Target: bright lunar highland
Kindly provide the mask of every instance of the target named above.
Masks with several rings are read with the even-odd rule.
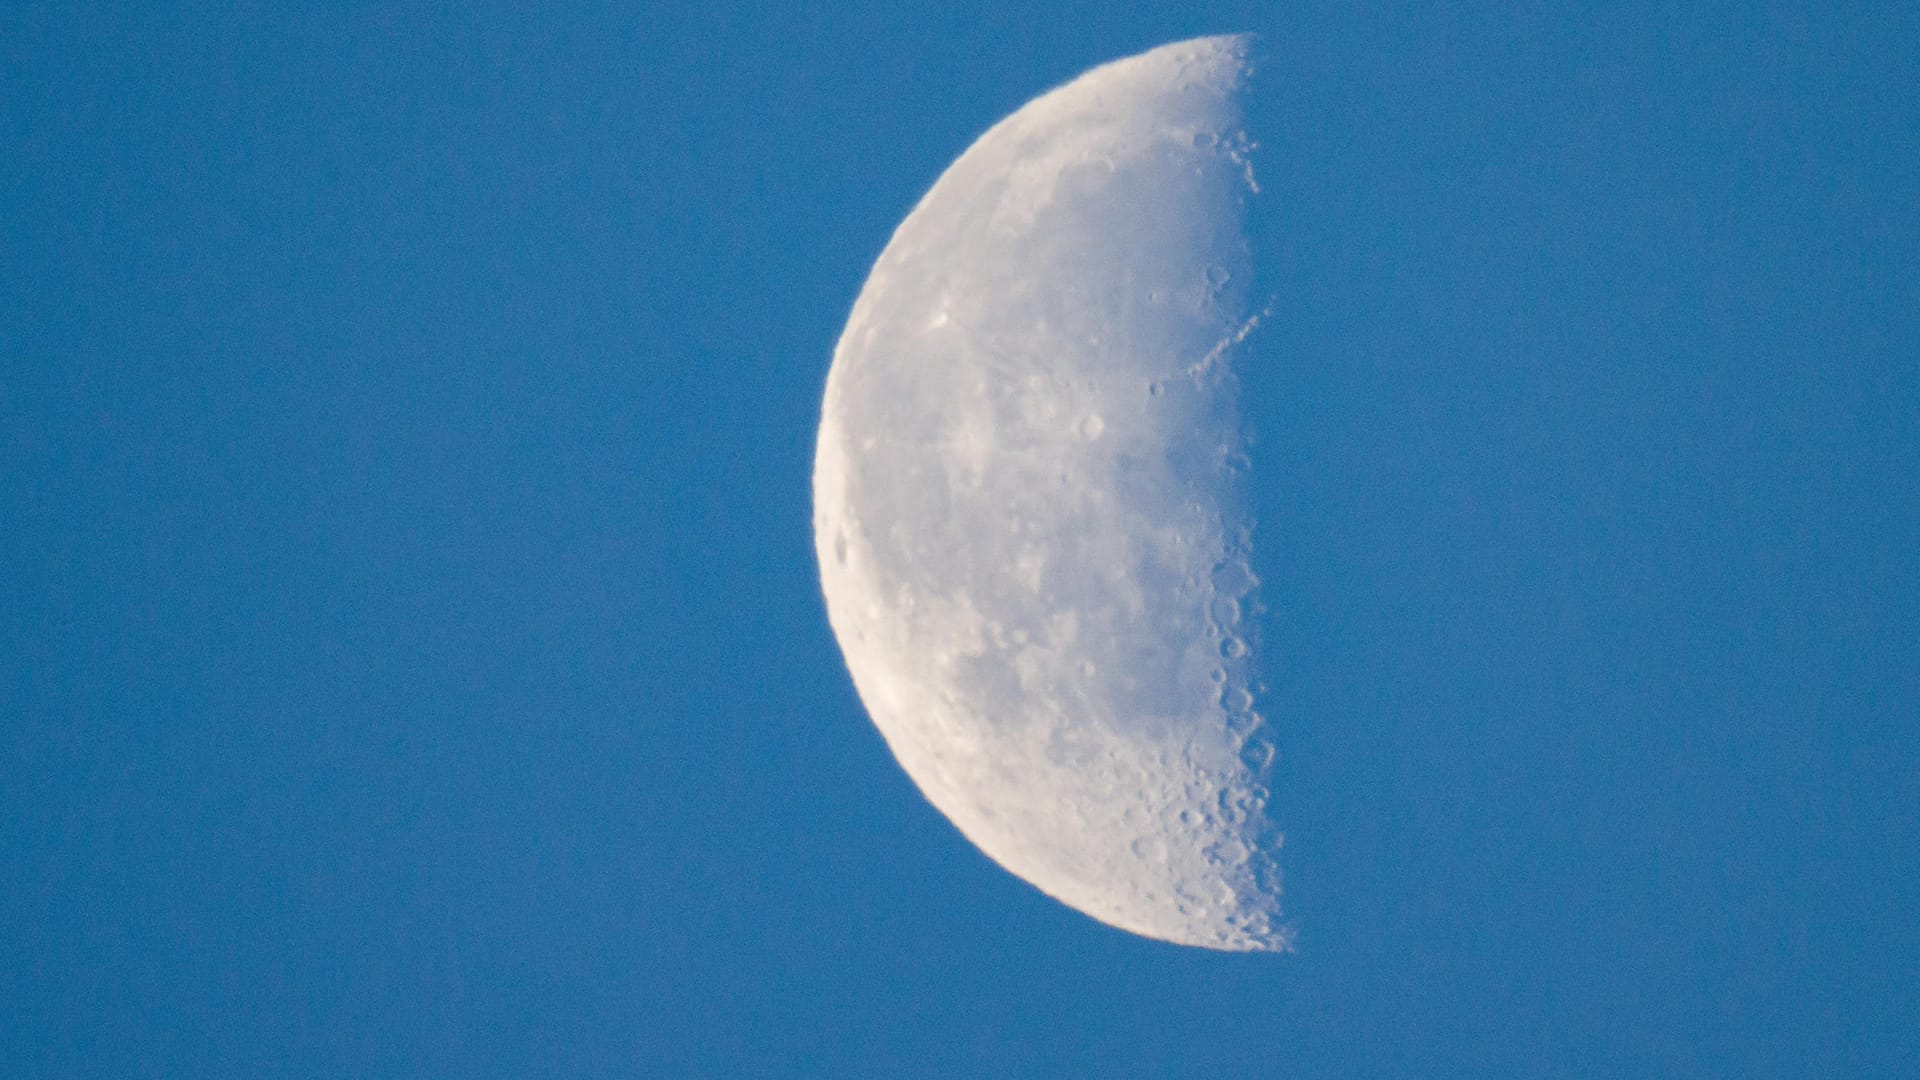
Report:
[[[1247,203],[1257,192],[1239,105],[1250,71],[1246,38],[1216,37],[1177,43],[1098,68],[1030,103],[986,133],[947,170],[892,236],[852,310],[827,381],[814,475],[816,542],[829,616],[862,700],[897,759],[930,801],[990,858],[1058,900],[1109,924],[1151,938],[1233,951],[1286,949],[1266,785],[1273,754],[1255,705],[1251,513],[1237,369],[1249,330]]]

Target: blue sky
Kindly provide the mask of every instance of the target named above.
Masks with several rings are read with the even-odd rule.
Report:
[[[1920,1055],[1920,143],[1920,18],[1910,4],[1829,13],[1742,6],[1218,5],[783,6],[413,5],[297,12],[284,5],[10,5],[0,21],[0,1066],[22,1076],[449,1076],[1914,1075]],[[1269,618],[1266,661],[1295,956],[1223,956],[1132,938],[1062,908],[990,864],[917,795],[863,715],[826,624],[812,561],[808,480],[820,389],[838,327],[889,232],[946,164],[993,121],[1088,66],[1189,35],[1246,30],[1266,38],[1262,250],[1277,303],[1251,372]]]

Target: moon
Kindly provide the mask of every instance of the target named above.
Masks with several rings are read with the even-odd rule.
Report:
[[[1279,907],[1278,834],[1266,811],[1273,749],[1257,707],[1253,514],[1239,393],[1242,344],[1258,321],[1248,304],[1252,264],[1244,217],[1257,189],[1240,105],[1252,68],[1245,36],[1182,41],[1097,68],[1031,102],[981,136],[938,180],[891,237],[854,305],[827,376],[813,478],[815,538],[827,610],[860,698],[897,760],[930,802],[988,857],[1048,895],[1102,922],[1152,939],[1225,950],[1284,950],[1292,941]]]

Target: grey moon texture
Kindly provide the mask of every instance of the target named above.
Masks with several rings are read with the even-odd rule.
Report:
[[[824,396],[814,475],[815,537],[828,613],[860,697],[899,763],[928,799],[991,859],[1052,897],[1104,923],[1150,938],[1226,950],[1284,950],[1291,934],[1280,920],[1277,832],[1266,813],[1272,749],[1257,712],[1251,507],[1237,368],[1249,330],[1247,204],[1257,191],[1240,105],[1251,70],[1245,37],[1215,37],[1176,43],[1098,68],[1030,103],[986,133],[947,170],[897,230],[869,275],[836,349]]]

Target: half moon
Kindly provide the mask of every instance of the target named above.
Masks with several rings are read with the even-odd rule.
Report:
[[[1030,103],[986,133],[948,169],[893,235],[854,306],[827,379],[814,475],[816,543],[828,613],[861,698],[897,759],[928,799],[989,857],[1054,898],[1115,927],[1171,942],[1237,951],[1287,948],[1265,781],[1273,755],[1254,704],[1250,507],[1235,365],[1248,330],[1245,209],[1255,187],[1239,102],[1250,69],[1247,38],[1215,37],[1177,43],[1098,68]]]

